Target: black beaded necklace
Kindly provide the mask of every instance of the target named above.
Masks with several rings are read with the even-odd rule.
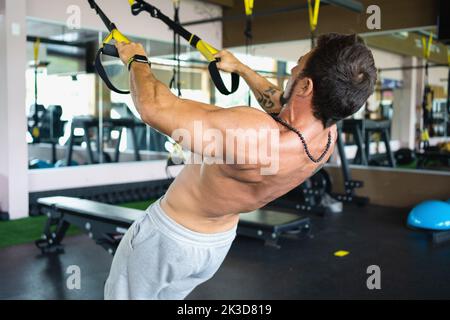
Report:
[[[306,153],[308,157],[312,162],[317,163],[318,163],[324,158],[328,151],[331,145],[332,138],[331,136],[331,132],[328,133],[328,142],[324,151],[320,156],[319,158],[315,159],[313,157],[310,153],[308,147],[304,138],[302,134],[295,128],[275,114],[271,114],[274,120],[281,124],[298,135],[304,147]]]

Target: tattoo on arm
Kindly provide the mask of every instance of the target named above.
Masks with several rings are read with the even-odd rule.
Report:
[[[263,92],[259,92],[258,90],[258,94],[259,96],[257,98],[258,103],[265,109],[270,109],[274,107],[276,105],[275,104],[272,99],[273,99],[273,95],[275,95],[276,94],[278,90],[276,88],[272,87],[271,87]]]

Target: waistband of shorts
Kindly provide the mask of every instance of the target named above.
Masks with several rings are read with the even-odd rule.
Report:
[[[233,228],[225,232],[209,234],[196,232],[189,229],[181,225],[168,216],[161,207],[162,198],[158,200],[147,209],[147,214],[157,226],[160,232],[167,236],[184,243],[189,243],[192,245],[207,247],[219,247],[229,245],[232,243],[236,236],[237,225]]]

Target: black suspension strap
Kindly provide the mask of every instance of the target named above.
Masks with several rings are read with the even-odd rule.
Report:
[[[103,41],[102,47],[98,50],[95,60],[95,67],[99,76],[104,82],[109,89],[117,93],[122,94],[128,94],[131,92],[121,90],[117,88],[111,83],[105,70],[102,63],[102,55],[105,55],[118,58],[119,56],[117,49],[114,45],[109,44],[113,39],[117,42],[121,42],[130,43],[130,40],[126,37],[118,30],[116,26],[106,15],[96,3],[94,0],[88,0],[89,3],[92,9],[94,9],[101,19],[107,28],[110,33]]]
[[[178,23],[171,19],[154,6],[142,0],[128,0],[131,6],[132,14],[136,16],[145,11],[149,13],[152,17],[160,20],[176,33],[187,41],[188,41],[190,45],[196,49],[210,62],[208,67],[212,80],[217,88],[222,94],[227,95],[235,93],[239,86],[239,75],[235,73],[231,73],[231,89],[229,90],[225,85],[217,67],[217,59],[213,56],[219,51],[209,44],[187,30]]]
[[[427,41],[426,37],[422,37],[423,58],[426,60],[425,71],[424,88],[422,106],[422,121],[421,144],[421,148],[426,149],[429,145],[430,133],[430,129],[432,129],[431,123],[432,101],[433,92],[429,84],[429,60],[431,52],[432,45],[433,39],[433,35],[431,32]]]
[[[181,59],[180,61],[181,50],[180,35],[173,31],[173,59],[176,63],[173,69],[173,75],[169,86],[171,89],[176,88],[178,97],[181,97]],[[180,8],[180,0],[173,0],[174,6],[174,21],[179,24],[180,22],[179,16]]]
[[[246,27],[244,31],[244,34],[246,42],[246,54],[250,56],[253,39],[253,16],[254,0],[244,0],[244,4],[246,17]],[[251,93],[249,90],[248,97],[248,104],[250,107],[251,103]]]
[[[33,128],[32,133],[33,137],[37,138],[40,134],[38,126],[39,118],[37,104],[38,106],[38,78],[39,58],[40,42],[40,38],[37,38],[33,46],[34,52],[34,91],[35,97],[34,101]]]
[[[447,47],[448,66],[448,70],[447,87],[447,105],[446,103],[447,108],[447,112],[450,113],[450,47]]]
[[[246,27],[244,33],[244,34],[246,41],[246,54],[249,55],[250,53],[250,49],[252,44],[253,36],[253,16],[254,0],[244,0],[245,11],[246,17]]]

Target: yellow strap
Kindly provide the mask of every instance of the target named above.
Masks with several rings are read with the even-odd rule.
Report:
[[[103,41],[104,44],[106,44],[110,42],[113,38],[112,33],[108,34],[107,36]]]
[[[426,40],[426,39],[423,35],[421,39],[422,43],[422,45],[423,53],[422,51],[423,57],[425,60],[426,58],[427,47]]]
[[[208,43],[200,39],[196,45],[196,49],[210,62],[215,61],[215,59],[214,55],[220,51],[218,50]],[[194,34],[191,34],[190,38],[188,42],[191,44],[195,36]]]
[[[428,59],[430,57],[433,41],[433,34],[431,31],[428,41],[427,51],[427,55]]]
[[[39,138],[40,134],[40,129],[37,127],[33,127],[32,132],[32,136],[35,138]]]
[[[113,39],[117,41],[117,42],[121,42],[130,43],[130,40],[119,31],[118,29],[114,29],[112,32]]]
[[[103,41],[104,44],[106,44],[110,42],[110,41],[114,39],[117,42],[121,42],[130,43],[130,40],[119,31],[120,30],[114,29]]]
[[[133,6],[135,2],[135,0],[128,0],[131,7],[132,6]]]
[[[34,48],[34,58],[36,66],[38,64],[39,56],[40,40],[40,38],[37,38],[33,46]]]
[[[447,50],[448,64],[450,68],[450,47],[447,47]]]
[[[318,22],[319,12],[320,4],[320,0],[315,0],[314,7],[315,8],[313,8],[311,0],[308,0],[308,4],[309,18],[311,31],[313,32],[316,30]]]
[[[429,136],[428,129],[424,129],[422,132],[422,137],[421,135],[422,141],[429,141],[430,136],[429,138]]]
[[[245,10],[247,16],[249,16],[253,15],[254,1],[255,0],[244,0]]]
[[[431,52],[432,45],[433,41],[433,33],[430,33],[428,44],[425,36],[422,37],[422,39],[423,55],[424,59],[428,60],[430,56]]]
[[[201,40],[197,43],[196,47],[199,52],[210,62],[215,61],[215,59],[214,55],[219,52],[219,51],[206,42],[202,40]]]

